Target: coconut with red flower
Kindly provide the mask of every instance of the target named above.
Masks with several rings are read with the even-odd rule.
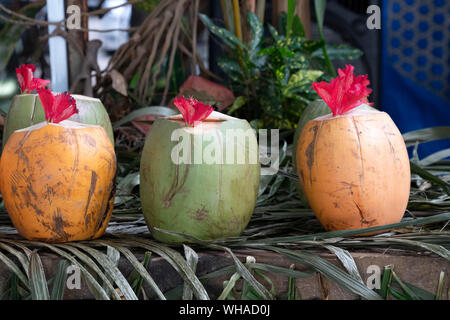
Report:
[[[78,112],[76,100],[67,93],[62,93],[55,96],[49,89],[38,88],[38,97],[42,106],[46,121],[13,132],[4,147],[0,161],[0,190],[8,213],[13,224],[21,235],[27,239],[49,242],[61,242],[99,238],[106,229],[113,207],[115,191],[114,180],[116,169],[116,159],[113,146],[106,131],[101,126],[84,124],[67,120]]]
[[[313,211],[324,228],[328,231],[371,227],[400,222],[408,202],[410,186],[410,171],[409,160],[405,144],[401,134],[395,124],[387,113],[358,107],[367,103],[367,96],[372,92],[368,87],[369,82],[366,75],[354,76],[354,67],[349,65],[344,69],[339,69],[338,77],[328,82],[313,83],[313,87],[330,109],[332,113],[312,119],[304,125],[299,138],[296,153],[296,162],[302,188]]]
[[[49,80],[34,78],[35,66],[31,64],[27,64],[15,69],[21,93],[13,97],[6,119],[3,134],[2,146],[4,147],[11,134],[16,130],[21,129],[37,124],[46,120],[43,107],[39,98],[35,91],[50,84]],[[69,120],[82,123],[102,126],[106,131],[112,143],[114,143],[114,139],[111,122],[108,114],[102,103],[99,99],[80,95],[71,95],[76,102],[78,112],[72,115]]]
[[[140,192],[143,212],[151,233],[156,239],[167,242],[181,242],[187,239],[176,234],[182,234],[204,240],[221,238],[239,235],[248,224],[255,205],[259,186],[260,166],[256,136],[247,121],[239,119],[214,111],[212,107],[191,98],[178,97],[173,102],[182,114],[156,120],[146,139],[141,160],[141,171]]]

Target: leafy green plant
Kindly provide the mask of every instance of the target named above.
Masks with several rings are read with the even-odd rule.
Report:
[[[359,50],[345,46],[325,46],[323,38],[318,41],[306,39],[304,30],[299,17],[293,14],[295,6],[289,5],[287,14],[281,14],[278,30],[268,24],[270,36],[265,38],[263,25],[255,14],[249,13],[246,19],[252,34],[252,39],[247,45],[229,30],[216,26],[206,15],[200,14],[200,18],[213,34],[227,47],[230,54],[219,58],[218,65],[230,77],[230,86],[236,96],[238,104],[232,106],[229,113],[233,113],[240,117],[251,120],[253,127],[266,127],[285,129],[294,129],[301,113],[308,103],[317,97],[310,84],[315,81],[327,80],[335,72],[328,59],[347,59],[358,58],[363,53]]]

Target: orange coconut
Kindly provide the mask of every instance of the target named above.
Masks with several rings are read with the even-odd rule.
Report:
[[[329,231],[335,230],[365,228],[400,222],[408,202],[410,187],[410,171],[409,160],[405,144],[401,134],[387,113],[367,110],[353,110],[344,114],[335,116],[329,115],[320,117],[308,122],[303,129],[299,139],[296,153],[298,173],[302,187],[315,214],[325,229]]]
[[[409,160],[405,144],[401,134],[387,113],[369,110],[355,109],[362,104],[368,103],[368,97],[373,90],[367,87],[370,83],[366,75],[355,76],[353,66],[347,65],[342,69],[338,69],[338,76],[328,82],[314,82],[311,86],[329,107],[333,113],[309,121],[304,127],[299,137],[296,153],[297,169],[303,189],[316,216],[326,230],[358,229],[385,225],[399,222],[404,214],[408,201],[410,186],[410,171]]]
[[[106,132],[101,126],[87,125],[66,120],[59,123],[49,123],[45,122],[14,132],[7,141],[0,160],[0,188],[7,211],[13,224],[21,235],[30,240],[37,240],[49,242],[60,242],[98,238],[105,231],[113,208],[114,194],[114,180],[116,169],[116,159],[113,147]]]

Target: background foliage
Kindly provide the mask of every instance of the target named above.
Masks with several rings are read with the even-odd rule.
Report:
[[[248,45],[228,30],[217,26],[205,15],[200,14],[200,19],[228,50],[229,55],[220,57],[218,63],[220,67],[230,79],[230,86],[238,99],[228,112],[242,118],[250,119],[253,127],[288,129],[294,129],[302,112],[306,105],[318,97],[310,85],[315,81],[328,81],[335,72],[329,59],[355,59],[363,55],[360,50],[343,45],[335,46],[326,46],[323,38],[319,40],[308,40],[305,36],[305,31],[298,16],[294,15],[295,5],[290,5],[288,12],[280,15],[278,30],[272,26],[268,25],[270,36],[264,36],[264,26],[254,13],[248,13],[247,22],[251,31],[251,40]]]

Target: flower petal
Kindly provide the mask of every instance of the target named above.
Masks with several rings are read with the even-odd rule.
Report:
[[[37,90],[44,110],[47,122],[59,123],[60,122],[67,119],[74,114],[78,112],[75,99],[71,95],[66,92],[56,95],[56,98],[53,94],[49,89],[43,88],[38,88]]]
[[[190,106],[187,100],[184,97],[174,98],[174,104],[180,112],[182,115],[186,123],[190,122],[191,117],[189,111]],[[191,123],[187,124],[190,125],[190,124]]]
[[[69,93],[65,92],[60,94],[59,94],[55,97],[54,108],[54,116],[53,121],[54,123],[58,123],[71,117],[73,114],[78,113],[78,110],[76,106],[76,101]]]
[[[33,78],[33,82],[32,87],[35,89],[42,88],[48,85],[51,82],[48,80],[46,80],[38,78]]]
[[[182,115],[188,127],[192,126],[193,128],[197,124],[206,119],[211,113],[213,109],[210,105],[206,105],[193,98],[186,99],[185,97],[181,96],[174,99],[174,104],[178,109]]]
[[[355,77],[354,72],[354,67],[351,65],[346,65],[345,69],[338,69],[338,74],[337,78],[331,80],[330,83],[322,82],[318,83],[314,82],[312,85],[314,89],[317,93],[331,109],[333,113],[333,116],[340,115],[347,112],[363,103],[367,102],[367,97],[373,90],[367,87],[370,83],[366,75],[362,75]]]
[[[50,83],[50,81],[32,77],[35,70],[35,66],[31,64],[24,64],[17,68],[16,69],[16,73],[20,88],[22,93],[30,93],[36,89],[44,87]]]
[[[54,112],[53,107],[55,99],[55,98],[50,90],[46,88],[40,88],[36,91],[38,91],[39,98],[41,102],[42,107],[43,107],[46,119],[49,122],[51,122],[54,116]]]
[[[35,69],[33,65],[27,65],[23,64],[18,68],[16,68],[16,73],[20,88],[22,93],[27,93],[32,91],[30,87],[32,86],[33,73]]]
[[[212,113],[213,109],[210,105],[206,105],[202,103],[197,101],[194,118],[194,125],[206,119]]]

